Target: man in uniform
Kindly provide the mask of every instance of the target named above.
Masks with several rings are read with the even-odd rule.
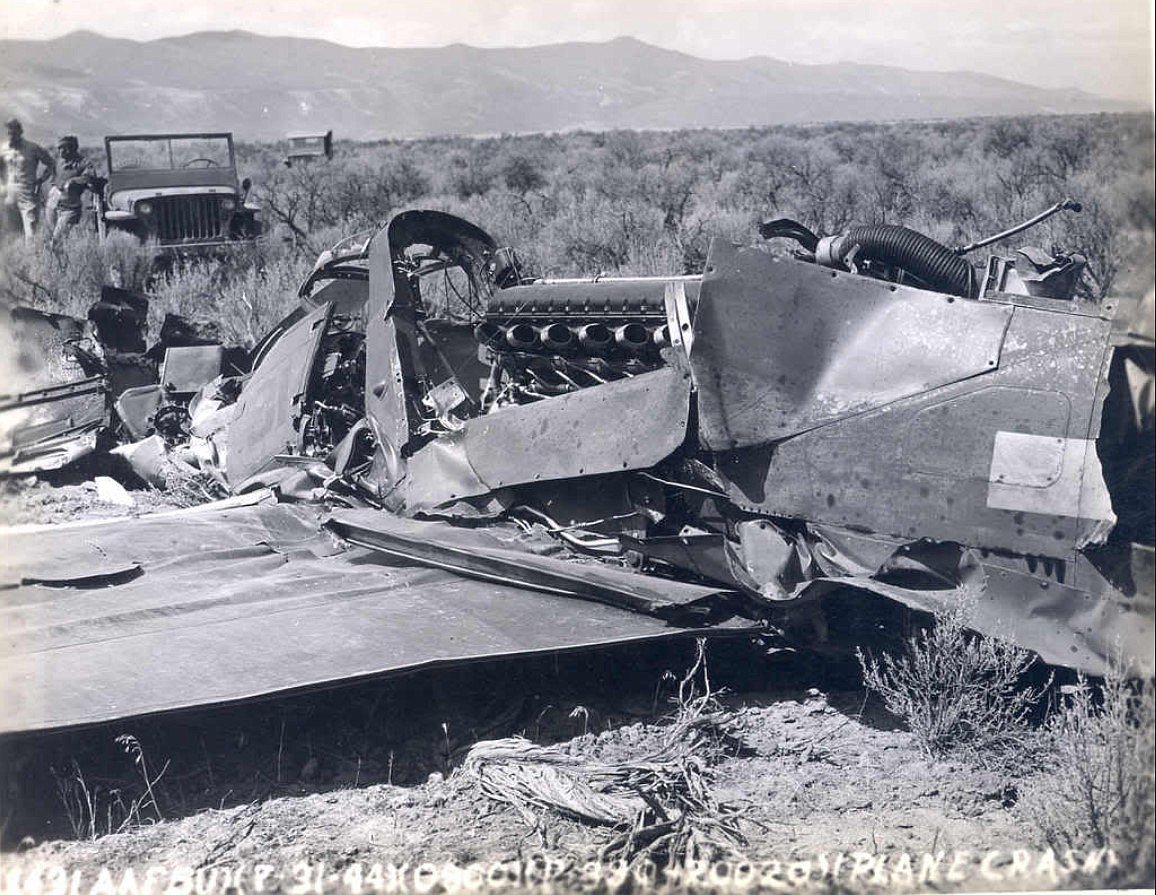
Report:
[[[46,204],[46,222],[51,232],[53,241],[59,240],[80,221],[82,213],[82,198],[85,190],[96,190],[99,178],[92,163],[81,154],[77,137],[67,134],[58,140],[58,150],[60,158]]]
[[[40,207],[39,190],[42,183],[55,174],[56,167],[54,159],[43,147],[24,138],[22,123],[14,118],[6,122],[8,140],[0,149],[0,182],[3,186],[4,211],[7,219],[12,220],[15,213],[19,215],[26,240],[30,239],[39,222]],[[41,165],[46,169],[43,176],[38,176],[38,170]]]

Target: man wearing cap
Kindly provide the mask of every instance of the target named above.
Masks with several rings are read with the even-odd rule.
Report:
[[[99,179],[93,164],[81,154],[77,137],[67,134],[58,140],[58,150],[60,161],[56,169],[46,205],[46,221],[54,241],[60,239],[80,221],[82,213],[82,197],[86,189],[95,190]]]
[[[40,207],[39,192],[41,184],[55,174],[56,166],[52,156],[42,147],[24,138],[22,123],[14,118],[6,122],[8,140],[0,149],[0,182],[3,186],[3,200],[6,219],[11,220],[14,213],[19,214],[26,240],[32,236],[39,222]],[[38,169],[43,164],[46,174],[38,177]]]

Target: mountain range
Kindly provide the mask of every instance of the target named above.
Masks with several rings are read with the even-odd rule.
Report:
[[[1075,90],[1044,89],[974,72],[921,72],[880,64],[793,64],[762,56],[732,61],[706,60],[625,37],[602,43],[572,43],[511,49],[485,49],[458,44],[437,48],[355,48],[316,39],[264,36],[243,31],[207,32],[141,42],[79,31],[52,40],[0,40],[0,115],[21,117],[34,140],[69,131],[88,141],[113,133],[232,130],[240,140],[272,140],[289,133],[334,130],[338,138],[366,139],[624,128],[656,129],[743,126],[840,120],[862,121],[1129,110],[1126,104]]]

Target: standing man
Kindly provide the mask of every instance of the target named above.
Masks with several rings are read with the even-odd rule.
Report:
[[[79,151],[77,136],[65,135],[58,142],[59,164],[56,169],[46,205],[46,221],[53,241],[57,241],[70,231],[81,219],[83,194],[86,189],[96,191],[98,179],[94,166]]]
[[[3,184],[5,213],[10,220],[14,212],[19,214],[26,240],[30,239],[39,222],[40,207],[39,190],[42,183],[55,174],[56,166],[52,156],[39,145],[24,139],[22,123],[14,118],[6,122],[8,139],[0,150],[0,180]],[[38,170],[42,164],[46,170],[43,176],[38,176]]]

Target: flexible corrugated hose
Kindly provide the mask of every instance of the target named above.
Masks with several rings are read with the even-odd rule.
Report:
[[[976,279],[971,264],[948,248],[927,236],[903,226],[880,224],[851,227],[840,239],[836,253],[841,260],[858,244],[859,248],[856,259],[871,259],[903,268],[932,289],[961,297],[975,297],[977,289]]]

